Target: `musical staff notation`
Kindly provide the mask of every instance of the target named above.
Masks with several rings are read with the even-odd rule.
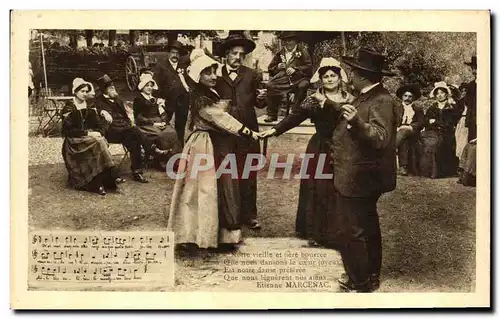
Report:
[[[120,233],[106,232],[39,232],[30,234],[29,278],[30,282],[56,282],[60,283],[79,282],[98,283],[127,281],[128,282],[139,282],[144,280],[157,281],[173,280],[174,255],[173,250],[173,234],[164,232],[145,233],[141,232]]]

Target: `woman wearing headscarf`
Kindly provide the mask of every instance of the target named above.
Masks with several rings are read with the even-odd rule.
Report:
[[[308,179],[301,179],[299,198],[296,220],[296,231],[299,237],[307,239],[310,246],[325,245],[329,246],[334,245],[337,240],[338,226],[335,213],[333,179],[318,178],[319,174],[333,174],[330,155],[333,130],[338,122],[340,114],[334,110],[331,104],[350,104],[355,98],[345,90],[344,86],[348,81],[347,76],[340,64],[335,58],[323,58],[318,69],[310,80],[311,83],[320,83],[319,87],[313,94],[308,96],[299,106],[293,109],[290,114],[270,130],[260,133],[261,138],[272,136],[278,136],[299,125],[309,117],[314,124],[316,132],[309,141],[306,150],[306,157],[310,158],[307,164]]]
[[[158,90],[158,86],[151,73],[147,72],[141,75],[138,87],[140,94],[134,99],[133,104],[134,117],[136,125],[143,134],[145,148],[148,150],[157,150],[146,153],[148,159],[151,152],[154,157],[156,167],[161,170],[165,169],[163,161],[167,160],[168,155],[179,152],[181,148],[175,129],[170,125],[167,113],[165,107],[165,100],[156,98],[153,94],[153,90]]]
[[[191,57],[191,65],[188,74],[192,81],[190,125],[193,131],[185,143],[177,173],[177,178],[173,192],[167,228],[175,233],[175,243],[192,248],[216,248],[222,246],[229,248],[235,248],[242,240],[240,219],[241,211],[236,167],[234,162],[224,162],[233,155],[232,136],[258,139],[257,133],[253,132],[227,113],[228,101],[222,101],[214,88],[216,84],[217,76],[218,62],[209,57],[201,50],[193,50]],[[228,164],[231,171],[235,175],[224,173],[219,175],[218,167],[227,168]]]
[[[455,129],[461,115],[461,111],[457,105],[451,98],[452,92],[445,82],[437,82],[429,95],[436,100],[427,111],[424,117],[424,130],[421,134],[420,171],[420,175],[428,177],[435,178],[455,176],[457,172],[458,160],[456,153],[456,146]]]
[[[106,140],[103,136],[104,126],[104,119],[100,116],[107,117],[110,115],[105,113],[99,114],[96,108],[87,105],[87,97],[93,93],[93,85],[81,78],[74,78],[72,87],[73,99],[67,102],[62,111],[63,117],[63,127],[62,131],[64,138],[62,150],[62,155],[69,175],[68,180],[69,186],[80,190],[84,190],[102,195],[106,195],[106,190],[116,190],[119,183],[124,182],[124,179],[119,178]]]

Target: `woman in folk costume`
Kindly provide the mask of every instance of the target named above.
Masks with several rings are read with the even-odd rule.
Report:
[[[158,169],[165,170],[165,165],[161,162],[168,159],[167,156],[175,152],[176,153],[181,151],[180,142],[177,137],[177,133],[169,123],[168,115],[165,109],[165,101],[157,98],[153,96],[153,90],[158,90],[158,86],[151,73],[147,72],[142,74],[138,85],[138,89],[141,93],[134,99],[133,106],[135,122],[140,131],[142,132],[145,139],[144,144],[148,150],[150,150],[155,159],[155,164]],[[148,159],[150,154],[146,154]]]
[[[228,163],[221,164],[225,157],[232,152],[227,140],[231,141],[233,136],[258,139],[257,134],[246,127],[226,112],[228,104],[221,100],[214,88],[217,79],[216,70],[220,64],[199,50],[194,50],[191,56],[191,66],[188,74],[194,84],[191,92],[191,119],[190,124],[193,128],[193,132],[187,140],[183,150],[184,157],[180,160],[177,174],[183,177],[177,179],[174,187],[168,223],[168,229],[174,232],[176,244],[191,246],[195,245],[199,248],[215,248],[223,244],[233,248],[242,240],[240,221],[241,203],[238,186],[237,173],[234,163],[229,162],[229,168],[236,174],[228,174],[216,175],[216,169],[220,166],[227,169]],[[209,168],[199,172],[200,163],[205,164]]]
[[[445,82],[437,82],[430,94],[430,98],[437,99],[427,111],[424,117],[424,130],[421,134],[420,171],[420,175],[428,177],[435,178],[455,176],[457,172],[458,163],[458,159],[456,155],[456,147],[455,130],[461,114],[459,107],[454,102],[451,98],[451,91]]]
[[[80,78],[74,78],[72,91],[75,98],[67,102],[62,112],[63,116],[63,127],[62,131],[64,138],[62,150],[62,155],[69,174],[68,179],[69,186],[80,190],[84,190],[102,195],[106,195],[106,190],[116,190],[119,183],[124,182],[124,179],[119,178],[106,140],[103,136],[104,126],[103,115],[108,121],[109,114],[105,113],[99,114],[96,109],[88,106],[86,101],[89,94],[93,93],[93,88],[92,84]]]
[[[311,83],[320,82],[320,86],[313,94],[309,96],[298,106],[293,109],[290,114],[270,130],[260,133],[261,137],[278,136],[299,125],[309,117],[314,124],[316,132],[309,141],[306,150],[307,156],[312,157],[308,163],[307,169],[308,179],[301,179],[299,195],[299,201],[296,219],[296,231],[299,237],[307,239],[310,246],[324,245],[329,246],[335,245],[337,238],[338,221],[335,212],[333,179],[318,178],[318,174],[333,174],[330,155],[332,134],[335,127],[339,120],[338,114],[331,105],[336,104],[349,104],[355,99],[352,95],[346,92],[343,86],[348,80],[346,74],[337,59],[330,58],[323,58],[318,69],[311,79]],[[324,160],[319,159],[322,155]]]
[[[465,186],[472,186],[472,187],[476,186],[476,156],[477,142],[477,138],[470,141],[464,148],[460,158],[459,167],[459,178],[457,182]]]

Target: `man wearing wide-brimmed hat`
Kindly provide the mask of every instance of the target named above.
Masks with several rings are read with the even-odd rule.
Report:
[[[141,149],[143,139],[139,130],[133,126],[126,110],[124,103],[119,97],[113,82],[111,78],[106,74],[96,80],[101,93],[96,97],[95,106],[100,113],[103,110],[109,113],[112,118],[111,122],[106,129],[105,136],[110,143],[123,144],[130,153],[131,161],[131,167],[134,180],[143,183],[149,182],[143,175],[143,165]]]
[[[463,100],[467,108],[466,113],[465,124],[468,129],[468,142],[476,138],[477,138],[477,113],[476,109],[477,93],[476,77],[477,67],[477,57],[472,55],[471,61],[464,63],[471,67],[472,72],[474,76],[474,80],[465,85],[466,94]]]
[[[294,104],[299,105],[305,99],[309,85],[309,80],[312,75],[312,63],[310,55],[305,49],[298,45],[298,36],[297,32],[289,31],[283,31],[278,37],[283,41],[284,47],[273,58],[268,67],[268,71],[271,76],[267,86],[267,113],[266,122],[272,122],[277,120],[279,107],[284,95],[285,96],[290,92],[295,93]]]
[[[394,190],[396,185],[396,149],[395,144],[397,127],[401,120],[401,108],[381,83],[382,77],[395,75],[384,69],[385,56],[371,49],[361,48],[356,58],[342,57],[343,62],[350,67],[350,78],[354,87],[360,94],[352,104],[332,105],[342,118],[334,130],[332,140],[332,150],[335,196],[337,213],[343,216],[344,224],[343,238],[340,250],[346,273],[339,280],[340,287],[345,291],[371,292],[379,287],[379,280],[381,264],[381,235],[377,211],[377,201],[383,193]]]
[[[407,84],[402,86],[396,91],[396,95],[402,102],[403,114],[402,119],[397,128],[396,146],[398,155],[399,169],[399,173],[404,176],[409,174],[418,175],[417,148],[417,143],[419,135],[424,123],[424,113],[422,108],[414,103],[417,100],[421,97],[421,92],[419,86],[414,84]]]
[[[231,31],[228,36],[222,43],[219,48],[220,54],[226,58],[226,62],[221,71],[222,75],[217,80],[216,89],[222,99],[230,100],[228,112],[231,115],[250,129],[254,131],[259,131],[255,107],[261,108],[265,107],[264,93],[258,94],[259,77],[255,71],[243,65],[243,61],[246,55],[255,50],[256,44],[245,36],[242,31]],[[252,172],[248,177],[242,176],[247,158],[248,154],[260,154],[260,142],[250,139],[245,140],[233,138],[235,140],[234,149],[237,158],[238,172],[240,179],[239,185],[242,202],[242,220],[250,229],[258,229],[261,227],[257,219],[257,207],[256,203],[257,191],[257,177],[256,172]]]
[[[154,71],[159,88],[158,97],[162,98],[166,100],[166,108],[170,120],[175,113],[175,129],[178,135],[179,140],[184,143],[185,130],[189,109],[189,87],[186,81],[187,69],[189,62],[185,59],[180,58],[186,54],[186,48],[178,41],[174,41],[168,44],[167,48],[168,54],[168,61],[164,64],[158,63]]]

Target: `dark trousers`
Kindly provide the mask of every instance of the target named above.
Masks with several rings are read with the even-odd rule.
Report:
[[[476,138],[477,138],[477,126],[475,125],[470,125],[472,126],[468,126],[468,141],[470,141]]]
[[[295,94],[294,101],[294,105],[291,107],[295,107],[301,103],[306,98],[309,85],[308,81],[303,80],[299,82],[288,90],[284,90],[282,94],[269,94],[267,98],[267,115],[271,117],[277,117],[278,115],[279,107],[281,103],[283,96],[289,92],[293,92]]]
[[[398,156],[399,166],[403,167],[407,167],[409,164],[409,160],[411,149],[413,145],[412,144],[416,143],[415,134],[413,131],[405,130],[398,130],[396,137],[396,144],[397,152]]]
[[[133,127],[123,128],[109,128],[106,133],[106,138],[110,143],[121,144],[130,152],[131,162],[131,168],[134,173],[142,173],[143,164],[141,151],[141,147],[143,143],[143,139],[140,132],[137,127]]]
[[[371,276],[379,277],[381,268],[382,256],[382,245],[381,234],[377,209],[377,202],[381,195],[375,195],[368,197],[355,198],[353,197],[345,197],[336,192],[336,203],[337,213],[343,216],[345,231],[345,238],[344,243],[340,246],[340,251],[345,270],[355,287],[361,287],[365,286],[369,283]]]
[[[248,177],[243,176],[246,159],[249,154],[259,154],[259,147],[258,142],[251,140],[243,140],[237,137],[236,146],[237,161],[239,181],[239,189],[241,201],[242,217],[242,222],[249,222],[253,219],[257,219],[257,208],[256,204],[257,198],[257,172],[253,171],[249,173]],[[254,159],[251,165],[256,165],[259,160]]]
[[[186,126],[189,110],[189,95],[181,95],[176,98],[172,100],[170,105],[168,107],[169,117],[170,119],[174,113],[175,115],[175,122],[174,124],[177,135],[183,146],[185,141],[185,132]]]

